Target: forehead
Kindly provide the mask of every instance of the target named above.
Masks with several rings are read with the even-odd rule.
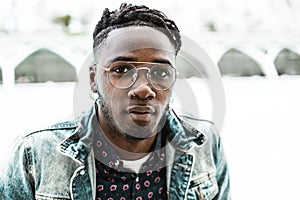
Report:
[[[103,61],[109,61],[118,56],[123,56],[132,52],[139,50],[151,49],[160,52],[164,55],[175,55],[175,49],[167,36],[161,31],[154,28],[149,27],[145,26],[131,26],[117,29],[110,32],[105,40],[101,43],[96,51],[96,56]]]

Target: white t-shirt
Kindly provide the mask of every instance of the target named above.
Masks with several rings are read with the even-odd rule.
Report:
[[[123,167],[126,168],[133,170],[136,174],[137,173],[139,172],[142,165],[142,164],[146,162],[150,156],[150,154],[147,155],[140,159],[136,160],[122,160],[123,164]]]

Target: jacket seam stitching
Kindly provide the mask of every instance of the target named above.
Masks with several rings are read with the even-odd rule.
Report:
[[[35,190],[35,185],[33,171],[33,165],[31,158],[32,160],[32,156],[28,155],[30,154],[30,151],[29,138],[27,138],[24,140],[24,144],[25,148],[24,149],[27,163],[27,167],[28,173],[30,184],[34,193]]]
[[[29,133],[23,136],[23,138],[26,138],[38,133],[49,131],[62,130],[67,130],[76,129],[77,126],[73,126],[75,127],[67,127],[55,128],[51,128],[43,129]]]
[[[49,195],[41,193],[36,193],[35,197],[36,196],[43,197],[49,197],[59,199],[64,199],[69,198],[69,196],[65,196],[53,195]]]

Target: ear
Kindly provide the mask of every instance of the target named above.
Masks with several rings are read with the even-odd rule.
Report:
[[[90,66],[89,70],[90,78],[90,85],[91,89],[95,94],[98,90],[96,82],[96,67],[97,66],[94,65]]]

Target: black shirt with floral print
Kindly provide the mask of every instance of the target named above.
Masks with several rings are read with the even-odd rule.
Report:
[[[99,132],[95,135],[94,146],[94,151],[96,159],[96,200],[137,200],[154,199],[152,200],[161,199],[167,199],[166,175],[165,160],[165,152],[162,148],[162,135],[160,131],[157,135],[149,157],[146,162],[142,164],[141,168],[139,173],[133,172],[132,170],[124,168],[123,163],[109,143],[101,132]]]

